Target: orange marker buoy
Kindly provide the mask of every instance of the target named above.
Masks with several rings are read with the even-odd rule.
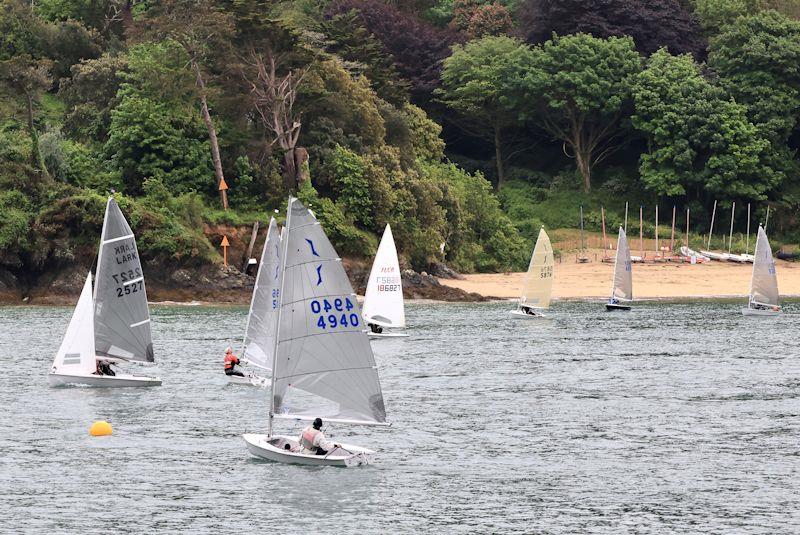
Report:
[[[111,435],[113,431],[112,426],[106,421],[95,421],[91,426],[89,432],[91,436],[104,436]]]

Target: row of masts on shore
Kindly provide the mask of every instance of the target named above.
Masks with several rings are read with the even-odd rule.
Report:
[[[731,209],[730,228],[727,238],[727,252],[725,252],[725,234],[722,235],[722,252],[716,251],[711,248],[718,203],[715,199],[708,233],[704,238],[704,248],[697,253],[691,250],[689,242],[690,220],[691,213],[688,207],[685,213],[685,231],[681,244],[681,257],[688,259],[692,255],[699,261],[717,260],[739,262],[753,262],[753,255],[749,254],[751,214],[751,204],[747,203],[747,222],[745,248],[744,254],[733,254],[733,241],[736,201],[732,203]],[[676,225],[677,207],[673,205],[672,212],[671,231],[669,240],[659,241],[659,206],[655,205],[655,219],[654,234],[656,255],[653,260],[674,260],[679,257],[674,254],[676,243]],[[589,261],[586,251],[585,231],[583,206],[580,206],[580,247],[577,258],[578,263],[584,263]],[[640,256],[632,257],[634,262],[643,261],[646,257],[644,234],[644,209],[640,204],[639,211],[639,246]],[[601,205],[602,242],[603,246],[603,261],[611,261],[613,257],[606,256],[606,252],[612,249],[613,244],[608,241],[606,229],[606,209]],[[623,229],[627,235],[628,227],[628,204],[626,201]],[[768,204],[766,212],[766,218],[763,226],[766,231],[769,220],[770,208]]]

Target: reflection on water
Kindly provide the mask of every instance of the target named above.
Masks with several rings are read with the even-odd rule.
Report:
[[[105,533],[166,531],[229,532],[258,529],[285,532],[504,532],[593,533],[650,532],[791,533],[800,532],[800,353],[797,340],[800,307],[788,302],[786,315],[775,319],[742,318],[739,302],[647,303],[628,313],[606,313],[600,303],[556,303],[550,318],[530,321],[510,319],[508,304],[409,304],[410,338],[373,341],[392,428],[328,427],[328,435],[379,450],[376,465],[350,470],[277,465],[249,457],[240,436],[244,431],[264,431],[268,392],[252,387],[226,386],[221,366],[223,348],[243,335],[244,308],[154,307],[153,320],[156,355],[164,386],[150,389],[48,389],[46,375],[72,310],[65,308],[0,308],[0,350],[10,365],[0,379],[0,505],[1,531]],[[89,438],[88,427],[96,419],[108,419],[116,429],[112,437]],[[279,421],[277,431],[299,430]]]

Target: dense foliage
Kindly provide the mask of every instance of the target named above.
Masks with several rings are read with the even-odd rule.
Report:
[[[617,224],[624,202],[691,207],[698,226],[715,201],[769,203],[780,229],[790,232],[800,205],[800,133],[800,3],[796,0],[565,0],[165,0],[157,3],[108,0],[0,0],[0,268],[27,277],[64,264],[91,264],[105,198],[113,189],[129,214],[146,261],[178,266],[221,261],[206,235],[209,226],[264,221],[293,192],[312,205],[341,253],[369,258],[385,225],[390,223],[405,263],[421,270],[443,260],[457,269],[490,271],[523,267],[537,226],[577,226],[579,204],[584,204],[588,226],[597,225],[599,204],[608,207],[606,221]],[[227,182],[230,210],[222,211],[218,185]]]

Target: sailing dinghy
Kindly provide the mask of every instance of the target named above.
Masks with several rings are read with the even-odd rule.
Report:
[[[530,319],[544,316],[543,311],[548,308],[550,303],[553,283],[554,260],[552,247],[549,237],[542,226],[539,233],[531,258],[523,286],[523,291],[516,310],[509,311],[515,318],[524,319]]]
[[[48,378],[51,386],[76,385],[107,387],[159,386],[161,378],[118,373],[114,375],[100,375],[97,361],[153,363],[154,359],[148,307],[143,274],[134,235],[115,200],[111,196],[107,203],[103,226],[93,296],[91,274],[88,275],[65,336],[56,356]]]
[[[405,318],[401,276],[396,248],[391,229],[387,223],[377,251],[370,274],[367,286],[363,308],[363,315],[365,323],[369,326],[367,333],[370,338],[407,337],[406,333],[390,332],[385,332],[383,328],[405,328]]]
[[[351,466],[369,463],[374,451],[354,445],[341,444],[324,455],[301,454],[297,436],[272,434],[273,418],[308,421],[321,417],[325,423],[387,426],[385,408],[373,353],[365,333],[356,296],[339,258],[314,215],[298,199],[290,198],[281,246],[281,282],[278,292],[278,329],[274,341],[268,434],[243,434],[248,451],[254,456],[277,462],[310,465]]]
[[[774,316],[780,314],[779,297],[775,265],[770,246],[764,228],[759,225],[755,250],[748,306],[742,309],[743,316]]]
[[[272,355],[277,326],[278,306],[278,295],[280,284],[280,237],[275,219],[271,218],[256,278],[247,320],[242,352],[242,361],[254,367],[269,372],[272,364]],[[232,375],[227,376],[228,384],[240,384],[265,387],[269,382],[268,378],[260,376],[249,370],[244,377]]]
[[[617,251],[615,262],[611,297],[609,301],[606,305],[606,309],[610,311],[615,310],[631,310],[629,303],[633,300],[632,287],[632,266],[630,252],[625,232],[620,226],[618,238]]]

